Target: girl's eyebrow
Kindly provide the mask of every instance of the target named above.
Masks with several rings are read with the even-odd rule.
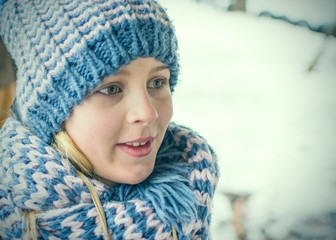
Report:
[[[152,69],[150,72],[150,73],[154,73],[167,69],[169,69],[168,65],[164,64],[162,65],[161,65]]]

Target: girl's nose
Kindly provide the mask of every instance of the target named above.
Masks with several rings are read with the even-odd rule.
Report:
[[[149,125],[157,119],[158,115],[158,113],[154,105],[153,106],[153,101],[150,96],[148,96],[147,92],[143,91],[131,97],[131,101],[129,103],[129,110],[127,114],[126,118],[129,123],[140,123],[145,125]]]

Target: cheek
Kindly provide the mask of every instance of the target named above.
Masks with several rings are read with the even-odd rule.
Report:
[[[76,106],[71,116],[65,123],[65,129],[70,136],[83,153],[90,159],[92,155],[98,154],[100,150],[99,146],[106,146],[110,142],[111,134],[119,128],[114,125],[116,121],[111,121],[111,117],[109,116],[107,111],[99,111],[99,109],[95,108],[88,107],[87,105]]]
[[[173,111],[172,99],[170,95],[165,101],[161,102],[160,106],[157,109],[160,120],[163,124],[168,125],[172,117]]]

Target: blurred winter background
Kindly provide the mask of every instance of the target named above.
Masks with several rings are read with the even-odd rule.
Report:
[[[221,175],[214,201],[213,220],[211,231],[212,240],[336,240],[336,51],[336,0],[159,0],[166,8],[175,25],[180,45],[181,67],[180,83],[174,94],[174,121],[192,127],[207,139],[217,152]],[[0,91],[0,107],[7,106],[14,95],[15,77],[13,72],[5,79],[13,79],[8,82],[1,82]],[[0,48],[0,66],[6,66],[4,48]],[[7,111],[0,112],[0,127],[3,117],[8,116]]]
[[[160,0],[167,10],[175,25],[179,40],[182,71],[180,77],[181,81],[174,94],[174,121],[182,123],[195,129],[208,140],[217,152],[221,171],[221,176],[214,202],[213,221],[211,232],[213,240],[234,240],[251,239],[259,240],[289,239],[336,240],[336,63],[336,40],[335,35],[336,13],[336,0],[239,0],[235,1],[223,0]]]

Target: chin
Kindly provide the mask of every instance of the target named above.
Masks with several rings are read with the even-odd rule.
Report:
[[[113,186],[111,187],[117,186],[117,184],[124,184],[135,185],[142,182],[148,178],[150,174],[146,175],[140,175],[135,176],[135,175],[128,177],[120,179],[116,181],[115,179],[112,179],[101,177],[97,175],[97,180],[98,180],[104,183],[109,186]]]
[[[127,179],[125,182],[127,184],[134,185],[142,182],[146,180],[150,175],[150,174],[147,175],[139,176],[132,178]]]
[[[140,183],[144,181],[150,176],[153,171],[153,169],[148,169],[146,172],[142,171],[129,172],[128,177],[126,177],[124,183],[134,185]]]
[[[142,179],[139,179],[129,180],[125,182],[125,184],[134,185],[138,184],[144,181],[146,178]]]

